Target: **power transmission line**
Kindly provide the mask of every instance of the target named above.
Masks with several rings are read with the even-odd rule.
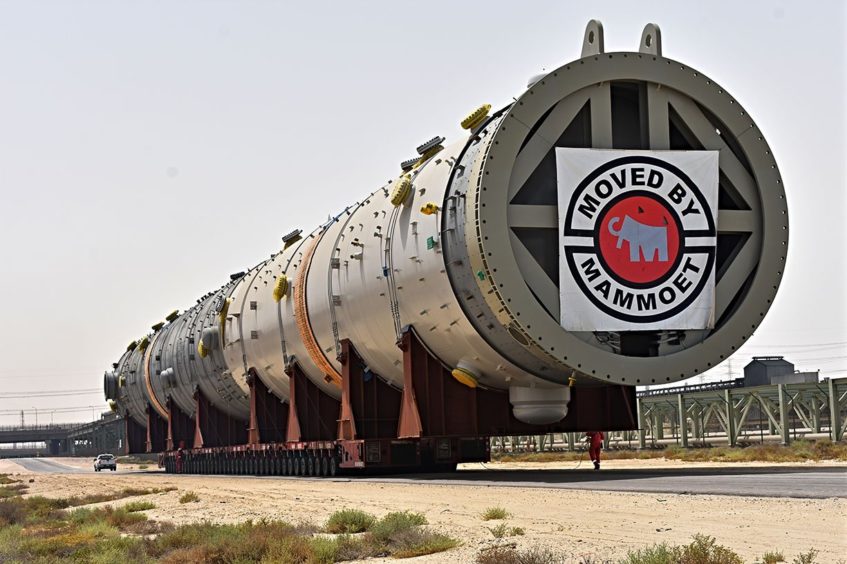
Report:
[[[34,393],[18,392],[17,395],[0,395],[0,400],[15,399],[27,399],[34,398],[38,399],[47,398],[52,398],[72,396],[91,395],[98,393],[102,393],[102,390],[93,390],[91,391],[80,391],[56,393]]]
[[[90,393],[102,391],[102,388],[76,388],[78,389],[56,390],[44,390],[18,391],[0,392],[0,396],[11,394],[28,394],[30,395],[53,394],[88,393]]]
[[[0,410],[0,415],[14,415],[22,413],[31,414],[39,412],[44,413],[75,413],[96,410],[104,410],[109,409],[104,405],[91,405],[87,406],[64,407],[56,408],[40,408],[18,409],[8,409]]]

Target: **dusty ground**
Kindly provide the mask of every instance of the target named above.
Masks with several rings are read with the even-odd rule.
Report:
[[[790,561],[799,552],[814,547],[820,551],[818,562],[836,562],[847,557],[847,499],[798,499],[577,491],[559,489],[375,483],[310,479],[264,479],[165,475],[160,473],[52,474],[29,474],[11,461],[0,461],[0,473],[16,473],[35,482],[29,484],[31,494],[60,497],[132,487],[176,486],[179,491],[143,496],[156,504],[156,508],[145,513],[152,519],[181,523],[206,519],[220,523],[264,518],[321,524],[334,510],[345,507],[358,508],[380,516],[390,511],[409,510],[423,513],[434,527],[464,541],[462,546],[449,552],[418,558],[415,562],[472,562],[479,550],[496,542],[514,543],[521,548],[541,545],[574,556],[592,555],[601,558],[625,557],[627,551],[657,542],[687,543],[695,533],[709,534],[750,561],[770,550],[781,550]],[[526,534],[496,541],[489,530],[500,522],[480,520],[480,514],[488,507],[500,505],[511,513],[507,526],[524,528]],[[676,467],[687,463],[650,460],[646,461],[609,461],[608,467]],[[180,505],[179,496],[186,491],[197,492],[200,502]],[[59,459],[61,463],[88,469],[90,460]],[[494,464],[498,467],[549,468],[550,464]],[[137,498],[129,498],[111,503],[121,504]]]

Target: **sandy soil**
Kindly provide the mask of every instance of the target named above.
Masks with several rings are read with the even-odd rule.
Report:
[[[837,562],[847,556],[847,499],[802,499],[602,492],[555,489],[414,484],[391,484],[311,479],[264,479],[166,475],[161,473],[51,474],[30,474],[13,462],[0,460],[0,473],[17,473],[30,482],[30,494],[60,497],[132,487],[178,487],[176,491],[140,497],[154,501],[156,508],[145,513],[152,519],[180,523],[204,520],[231,522],[264,518],[320,524],[336,509],[347,507],[358,508],[380,516],[390,511],[409,510],[424,513],[433,527],[463,541],[462,546],[449,552],[412,559],[416,562],[472,562],[479,550],[497,543],[510,543],[522,548],[542,546],[570,555],[574,560],[589,555],[599,558],[620,558],[629,551],[656,542],[687,543],[695,533],[709,534],[750,561],[770,550],[781,550],[790,561],[799,552],[813,547],[819,550],[819,563]],[[511,513],[506,525],[525,529],[525,535],[496,540],[489,530],[500,522],[480,520],[482,511],[497,504]],[[614,461],[617,467],[660,467],[660,460],[641,461]],[[199,494],[199,503],[179,504],[179,496],[189,490]],[[89,460],[59,459],[60,463],[87,468]],[[551,467],[535,463],[497,467]],[[111,503],[118,505],[139,498],[129,498]]]

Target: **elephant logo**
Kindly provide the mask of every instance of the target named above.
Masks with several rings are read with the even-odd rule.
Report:
[[[645,262],[652,262],[657,253],[659,262],[668,262],[668,246],[667,225],[655,226],[643,224],[626,214],[621,222],[621,217],[613,217],[608,224],[608,231],[617,238],[616,248],[621,249],[624,242],[629,244],[629,262],[641,262],[642,255]],[[620,223],[620,227],[615,227]]]
[[[616,331],[635,330],[640,327],[665,327],[670,329],[705,328],[713,326],[714,282],[716,247],[717,155],[712,152],[661,152],[656,155],[618,151],[557,148],[562,256],[560,263],[561,323],[566,329],[576,331]],[[684,170],[690,166],[693,178]]]

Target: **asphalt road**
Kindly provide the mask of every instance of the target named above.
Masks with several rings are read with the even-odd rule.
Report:
[[[341,476],[329,478],[223,476],[205,476],[211,479],[222,478],[284,480],[326,480],[336,482],[358,481],[379,483],[461,485],[484,487],[522,487],[681,494],[808,498],[847,498],[847,467],[813,467],[808,466],[689,468],[608,470],[594,471],[589,469],[533,470],[491,470],[479,464],[479,469],[465,469],[452,473],[430,474],[406,474],[386,476]],[[14,460],[29,471],[41,473],[88,473],[94,470],[72,468],[50,459],[24,458]],[[157,471],[136,471],[141,474],[162,474]]]
[[[358,477],[348,479],[389,483],[422,483],[479,486],[516,487],[531,487],[610,491],[686,494],[697,495],[725,495],[775,497],[814,498],[847,497],[847,468],[839,467],[808,468],[804,467],[791,467],[747,468],[628,469],[624,470],[501,470],[465,470],[450,474],[421,474],[400,476]]]
[[[42,473],[82,473],[87,472],[86,470],[65,465],[50,459],[38,458],[19,458],[12,461],[31,472]],[[93,472],[93,462],[91,471]]]

